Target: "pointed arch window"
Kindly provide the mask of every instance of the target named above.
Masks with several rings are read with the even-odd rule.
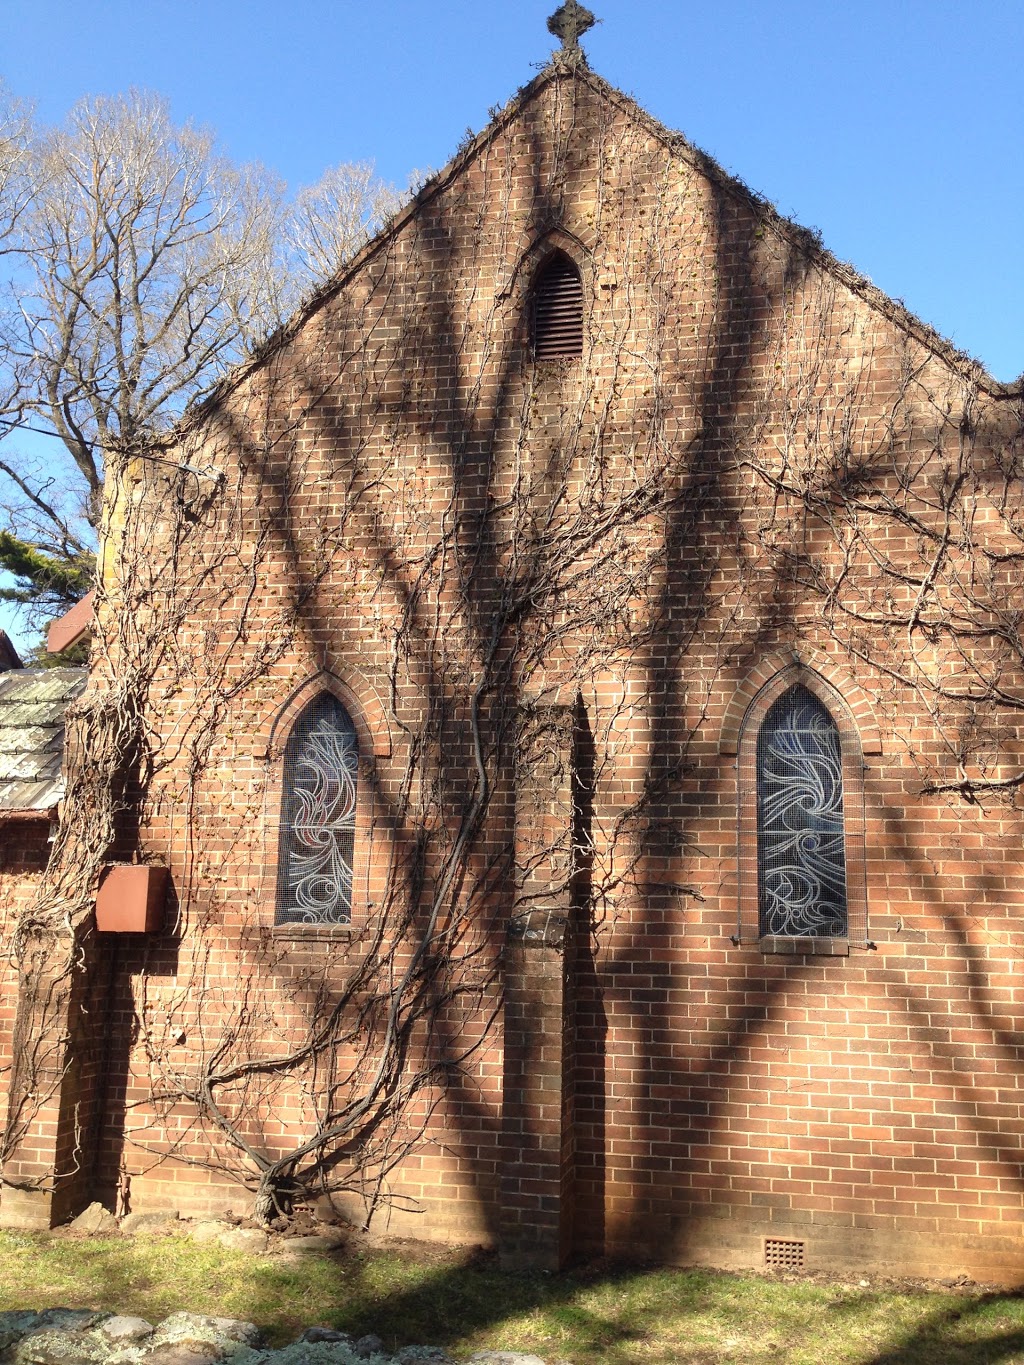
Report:
[[[300,714],[290,734],[284,755],[276,911],[276,924],[335,925],[351,921],[359,761],[359,744],[355,725],[342,703],[332,694],[324,691],[315,697]]]
[[[579,269],[565,252],[557,251],[547,259],[538,271],[533,283],[531,323],[533,354],[537,362],[569,361],[583,354],[583,286]]]
[[[846,955],[855,947],[870,947],[865,799],[866,756],[882,754],[878,727],[855,677],[845,678],[845,694],[820,672],[797,659],[774,667],[770,658],[758,667],[727,710],[719,751],[737,756],[737,892],[735,945],[755,944],[765,953]],[[828,662],[834,676],[840,667]]]
[[[847,936],[848,920],[842,745],[838,726],[826,707],[808,688],[797,683],[781,695],[769,709],[759,729],[757,741],[757,838],[759,935],[817,938]]]

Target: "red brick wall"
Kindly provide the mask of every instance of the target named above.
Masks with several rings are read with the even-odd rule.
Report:
[[[158,759],[143,811],[141,850],[172,867],[174,924],[158,942],[126,952],[118,969],[122,1109],[107,1129],[105,1188],[129,1176],[134,1207],[170,1202],[190,1212],[243,1203],[246,1161],[184,1093],[225,1043],[231,1060],[274,1054],[303,1037],[397,924],[380,910],[390,881],[424,909],[400,930],[395,969],[408,962],[486,767],[489,805],[446,896],[444,961],[466,986],[415,1045],[441,1068],[398,1123],[407,1155],[376,1184],[392,1229],[438,1238],[498,1238],[502,1153],[501,959],[517,884],[511,719],[524,695],[582,707],[593,746],[584,891],[576,894],[573,1112],[575,1247],[758,1265],[763,1235],[805,1239],[808,1264],[1017,1275],[1020,1256],[1020,813],[1012,790],[977,801],[922,789],[971,773],[1008,774],[1021,759],[1019,660],[997,627],[1016,574],[1019,436],[1009,401],[867,286],[603,87],[567,77],[541,83],[267,360],[222,397],[181,442],[188,463],[223,470],[223,484],[195,489],[149,469],[132,475],[151,509],[133,587],[163,644],[147,711]],[[767,955],[737,932],[739,825],[736,746],[748,702],[794,653],[846,699],[865,755],[863,857],[869,932],[843,956]],[[365,732],[361,891],[349,930],[275,933],[272,910],[281,755],[294,697],[326,672],[340,681]],[[525,345],[529,276],[553,245],[579,261],[587,302],[586,355],[575,367],[537,370]],[[251,1076],[224,1086],[222,1098],[250,1147],[274,1155],[312,1132],[319,1086],[345,1072],[344,1054],[331,1074]],[[996,675],[1005,701],[964,698]],[[116,667],[118,620],[100,604]]]
[[[14,929],[21,913],[31,906],[49,851],[50,821],[44,816],[38,819],[0,822],[0,936],[6,948],[0,967],[0,1113],[6,1114],[12,1062],[12,1044],[18,992],[18,974],[11,950]]]

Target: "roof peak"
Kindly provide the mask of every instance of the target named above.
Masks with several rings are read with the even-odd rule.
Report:
[[[564,48],[553,53],[551,61],[501,107],[492,109],[486,126],[463,142],[447,165],[430,177],[374,238],[302,303],[290,319],[267,338],[176,425],[159,444],[165,447],[203,420],[241,381],[283,348],[316,312],[378,253],[382,247],[462,172],[466,165],[553,81],[574,80],[590,87],[597,96],[615,102],[626,115],[637,120],[674,155],[684,158],[694,169],[762,215],[765,222],[798,249],[942,359],[995,397],[1020,397],[1022,390],[1021,380],[1008,385],[994,379],[975,358],[958,350],[931,326],[912,315],[901,301],[893,300],[851,266],[836,259],[815,233],[782,216],[773,204],[723,168],[714,158],[690,142],[684,134],[666,127],[631,96],[591,69],[578,45],[575,58]],[[549,19],[549,25],[557,21],[560,9]]]

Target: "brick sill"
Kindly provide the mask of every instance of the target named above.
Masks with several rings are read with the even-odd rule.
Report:
[[[850,956],[850,939],[834,937],[763,936],[758,941],[757,945],[762,954]]]
[[[273,939],[298,942],[326,942],[349,941],[353,936],[355,931],[351,924],[341,924],[328,926],[318,925],[287,924],[274,926],[272,930]]]

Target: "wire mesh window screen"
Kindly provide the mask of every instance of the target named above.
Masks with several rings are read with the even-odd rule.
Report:
[[[326,692],[315,698],[300,716],[287,742],[284,761],[282,815],[278,868],[276,923],[324,925],[348,923],[351,915],[358,764],[358,742],[354,724],[339,700]]]
[[[543,362],[576,358],[583,354],[583,291],[580,273],[568,256],[558,252],[539,271],[534,283],[533,300],[533,343],[535,360]]]
[[[759,731],[757,745],[757,794],[759,933],[763,936],[846,937],[848,918],[841,742],[837,725],[821,700],[799,683],[783,694],[770,709]]]

